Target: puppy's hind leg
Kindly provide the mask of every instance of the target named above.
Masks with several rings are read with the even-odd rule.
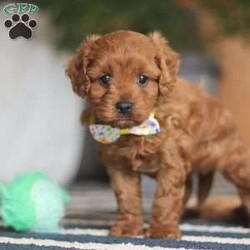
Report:
[[[214,171],[210,171],[210,172],[203,174],[204,173],[199,173],[198,176],[198,189],[197,194],[198,202],[198,206],[201,207],[208,196],[211,190],[212,185],[214,177],[215,172]]]
[[[189,200],[192,194],[193,188],[193,179],[192,177],[193,173],[189,173],[189,174],[186,179],[185,188],[184,201],[183,205],[185,206]]]
[[[240,197],[241,197],[244,209],[246,209],[248,214],[248,219],[245,224],[250,227],[250,151],[244,150],[240,150],[242,151],[237,151],[228,158],[228,163],[227,167],[223,168],[222,171],[225,176],[226,177],[235,184],[238,190]]]
[[[212,186],[215,171],[211,171],[207,173],[198,173],[198,181],[197,194],[197,198],[198,204],[194,206],[191,207],[187,207],[184,211],[183,215],[183,219],[198,218],[199,218],[205,202],[208,196]],[[186,182],[186,188],[185,193],[184,204],[186,204],[191,193],[192,189],[192,184],[193,180],[191,174],[190,174]]]

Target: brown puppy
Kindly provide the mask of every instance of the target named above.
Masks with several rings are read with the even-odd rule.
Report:
[[[250,154],[242,141],[229,113],[216,99],[210,96],[201,89],[177,77],[179,62],[178,54],[171,49],[165,39],[158,33],[154,33],[148,36],[130,31],[118,31],[102,36],[91,36],[83,43],[75,56],[70,60],[67,72],[71,80],[75,92],[82,97],[86,96],[88,105],[83,117],[86,121],[91,115],[97,124],[107,124],[117,128],[129,128],[140,124],[147,120],[153,110],[161,128],[161,132],[153,135],[123,135],[115,142],[106,144],[98,143],[101,159],[106,166],[114,189],[118,205],[118,217],[110,231],[110,235],[123,236],[135,236],[141,234],[143,221],[141,206],[141,196],[140,177],[142,173],[156,178],[158,184],[152,208],[152,220],[145,236],[157,238],[180,238],[181,234],[178,226],[183,207],[189,195],[190,177],[193,171],[205,176],[211,176],[216,169],[220,170],[223,174],[237,186],[244,205],[250,210]],[[201,202],[205,199],[204,195],[200,195]]]

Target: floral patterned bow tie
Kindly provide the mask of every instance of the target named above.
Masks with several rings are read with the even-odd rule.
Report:
[[[151,113],[148,119],[146,120],[141,124],[137,126],[134,126],[130,128],[121,129],[117,128],[114,128],[108,125],[96,124],[90,124],[89,126],[89,130],[96,141],[106,144],[111,143],[117,141],[120,137],[122,135],[131,134],[140,136],[141,135],[150,135],[155,134],[160,132],[160,127],[159,123],[154,117],[154,112],[151,112]]]

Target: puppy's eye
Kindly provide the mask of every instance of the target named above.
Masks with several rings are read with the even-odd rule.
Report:
[[[99,78],[99,81],[104,85],[108,85],[110,81],[111,77],[111,76],[107,74],[102,76]]]
[[[147,84],[149,78],[145,75],[141,74],[143,75],[139,75],[138,80],[139,85],[143,86]]]

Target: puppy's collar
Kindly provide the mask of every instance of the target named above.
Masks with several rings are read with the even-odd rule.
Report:
[[[121,137],[119,136],[124,135],[131,134],[139,136],[144,135],[149,135],[156,134],[160,132],[160,126],[158,121],[154,118],[155,114],[153,110],[150,114],[149,118],[146,120],[141,124],[137,126],[134,126],[130,128],[120,129],[118,128],[114,128],[108,125],[96,124],[94,124],[94,119],[93,114],[90,118],[89,127],[89,129],[94,139],[101,143],[106,144],[111,143],[116,141]]]

